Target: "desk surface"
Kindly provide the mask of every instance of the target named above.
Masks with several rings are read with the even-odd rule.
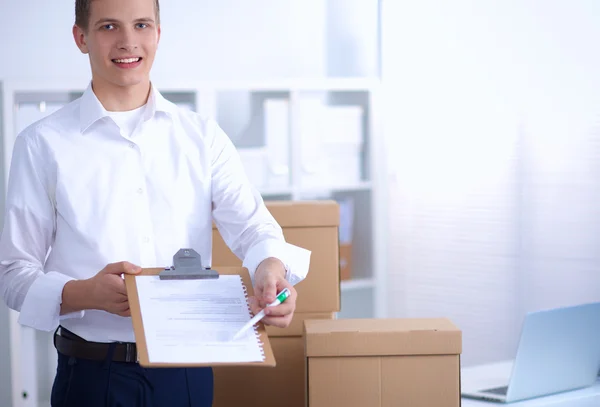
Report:
[[[518,402],[506,403],[490,402],[466,398],[462,398],[462,407],[544,407],[548,406],[553,407],[600,407],[600,379],[593,386],[586,388],[543,397]],[[461,369],[461,379],[463,391],[469,391],[497,385],[499,381],[507,383],[509,378],[512,366],[512,361],[508,361],[482,366],[465,368]],[[480,378],[490,378],[484,381]]]

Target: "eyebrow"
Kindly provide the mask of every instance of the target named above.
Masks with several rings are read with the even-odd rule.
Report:
[[[95,26],[104,25],[110,23],[119,23],[121,22],[117,19],[113,18],[104,18],[99,20],[93,25]],[[139,18],[135,20],[134,19],[134,23],[154,23],[154,19],[146,17],[147,18]]]

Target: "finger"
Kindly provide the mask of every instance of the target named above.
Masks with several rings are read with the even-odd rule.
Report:
[[[249,297],[248,300],[252,313],[255,315],[261,311],[261,306],[260,308],[259,303],[256,297]]]
[[[276,316],[266,317],[262,319],[262,321],[265,325],[276,326],[274,327],[284,328],[288,327],[291,321],[292,317],[288,315],[289,316]]]
[[[118,274],[116,275],[125,274],[137,274],[141,271],[141,267],[128,262],[125,261],[121,262],[108,264],[104,269],[104,272],[108,274]]]
[[[126,286],[123,280],[119,279],[119,281],[115,285],[115,289],[116,293],[122,295],[127,296],[127,293]]]
[[[286,280],[284,279],[278,279],[277,282],[277,293],[279,293],[285,289],[287,288],[288,289],[290,294],[289,295],[287,299],[285,299],[283,304],[291,304],[292,306],[292,312],[294,308],[295,310],[295,305],[297,297],[297,292],[293,285]],[[280,305],[277,306],[281,306],[281,303]]]
[[[123,316],[129,316],[130,314],[130,310],[128,302],[122,302],[120,303],[114,303],[112,307],[109,311],[110,312],[116,315]]]
[[[262,299],[261,297],[262,304],[260,304],[264,307],[275,300],[277,293],[277,279],[270,277],[266,279],[262,288]]]
[[[128,262],[121,262],[122,272],[122,273],[127,274],[136,274],[140,273],[142,269],[138,266]]]
[[[264,309],[265,315],[270,316],[285,316],[289,315],[293,313],[295,309],[295,304],[287,301],[279,305],[271,307],[267,307]]]
[[[257,302],[257,303],[259,302],[263,295],[263,285],[259,283],[257,283],[255,287],[254,285],[254,296],[251,298],[255,298]]]
[[[128,301],[123,301],[115,304],[115,309],[117,312],[121,312],[125,311],[129,309],[129,306]]]

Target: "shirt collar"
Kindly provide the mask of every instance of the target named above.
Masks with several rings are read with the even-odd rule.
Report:
[[[144,120],[147,120],[153,117],[158,112],[162,112],[168,115],[172,115],[176,106],[165,98],[151,83],[151,91],[148,100],[148,109],[146,109],[145,114]]]
[[[81,98],[80,111],[80,128],[82,134],[96,122],[109,115],[100,102],[93,91],[90,83]],[[143,119],[145,121],[150,119],[158,112],[163,112],[169,115],[173,113],[174,105],[163,97],[161,93],[151,84],[151,91],[148,100]]]

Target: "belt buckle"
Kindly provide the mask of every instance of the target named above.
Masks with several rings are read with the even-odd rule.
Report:
[[[133,362],[137,363],[138,361],[138,355],[136,350],[135,343],[126,343],[126,361],[129,362]]]

